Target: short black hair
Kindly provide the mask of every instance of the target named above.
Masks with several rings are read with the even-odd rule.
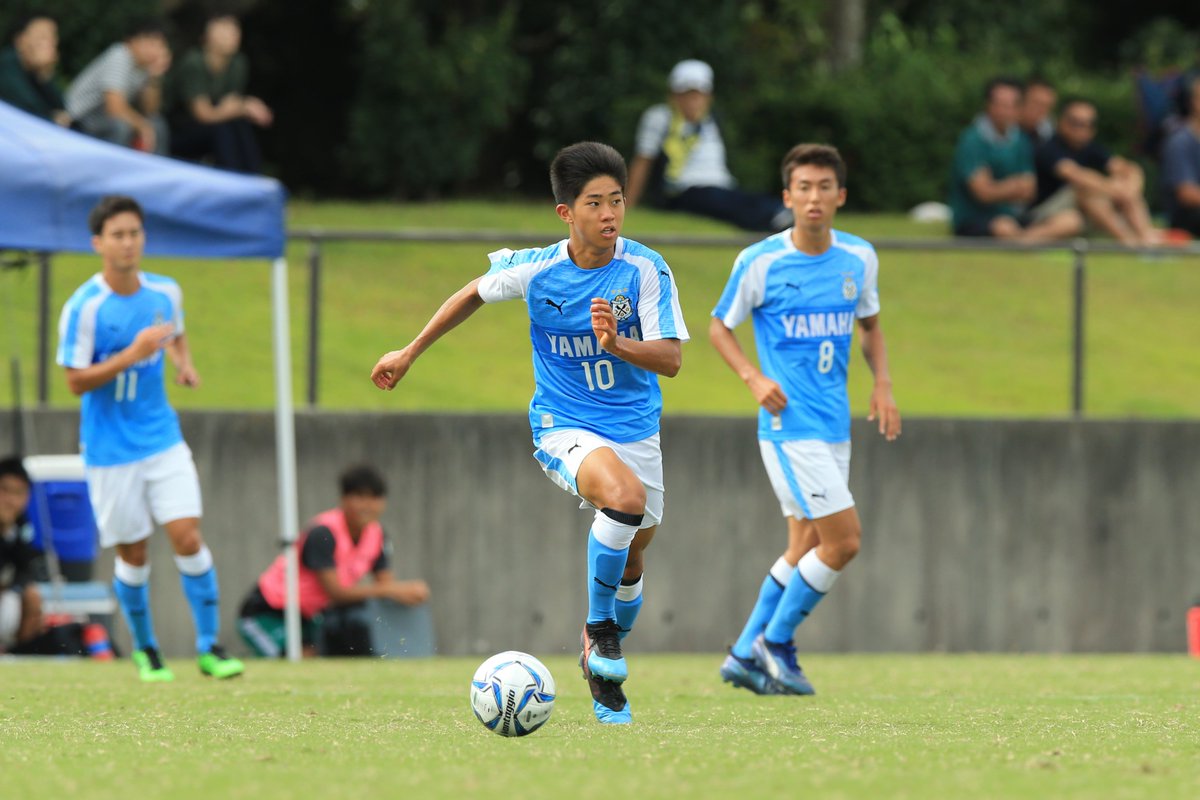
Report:
[[[837,149],[831,145],[823,144],[802,143],[795,146],[784,156],[781,165],[781,172],[784,189],[789,188],[792,171],[797,167],[804,165],[811,165],[830,168],[834,171],[839,187],[844,187],[846,182],[846,168],[845,163]]]
[[[165,39],[167,35],[167,29],[166,24],[162,19],[154,17],[145,17],[132,21],[125,29],[124,41],[144,36],[160,36]]]
[[[1018,78],[1010,76],[999,76],[991,79],[986,83],[984,91],[984,97],[985,101],[991,101],[995,89],[1001,87],[1007,87],[1015,89],[1018,93],[1024,94],[1025,84]]]
[[[106,222],[118,214],[128,212],[135,213],[144,224],[144,212],[139,203],[131,197],[120,195],[108,195],[103,197],[91,211],[88,218],[88,225],[93,235],[100,235]]]
[[[12,42],[19,36],[24,33],[35,20],[44,19],[48,20],[54,23],[58,27],[58,20],[54,15],[48,12],[38,11],[31,11],[17,16],[12,23],[9,32],[8,41]]]
[[[1059,111],[1060,115],[1064,114],[1070,107],[1077,105],[1084,105],[1090,107],[1098,113],[1098,109],[1095,102],[1085,97],[1077,95],[1071,95],[1060,101],[1059,106]]]
[[[22,457],[15,455],[11,455],[0,459],[0,477],[9,476],[16,476],[25,482],[27,486],[31,486],[32,482],[30,477],[24,467]]]
[[[353,495],[365,495],[375,497],[386,497],[386,487],[383,477],[377,469],[369,465],[362,464],[349,467],[343,471],[339,478],[340,487],[342,496]]]
[[[1043,76],[1039,75],[1034,75],[1027,78],[1024,83],[1024,88],[1026,91],[1035,87],[1040,87],[1048,89],[1052,91],[1057,91],[1053,83]]]
[[[613,177],[624,191],[627,180],[627,169],[623,157],[612,147],[602,143],[589,141],[573,144],[563,148],[557,153],[550,167],[551,186],[556,203],[572,205],[588,182],[597,177],[606,176]]]

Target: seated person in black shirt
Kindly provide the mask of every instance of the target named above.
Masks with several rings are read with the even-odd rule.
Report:
[[[31,545],[32,530],[25,516],[30,494],[31,483],[19,457],[12,456],[0,459],[0,652],[28,652],[43,630],[41,598],[34,581],[40,555]]]
[[[1153,226],[1144,194],[1144,175],[1140,165],[1113,154],[1096,140],[1097,109],[1090,101],[1076,98],[1063,102],[1055,134],[1036,151],[1035,158],[1038,190],[1037,199],[1030,213],[1035,221],[1072,206],[1078,207],[1086,219],[1124,244],[1131,246],[1153,246],[1163,242],[1162,232]]]

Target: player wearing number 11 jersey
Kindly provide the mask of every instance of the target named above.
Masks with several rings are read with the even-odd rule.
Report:
[[[451,296],[408,346],[383,355],[372,370],[372,380],[380,389],[392,390],[423,351],[486,303],[523,298],[528,308],[536,384],[529,414],[538,461],[551,480],[596,509],[588,541],[588,614],[582,637],[581,666],[593,694],[594,713],[601,723],[629,723],[632,715],[622,685],[629,674],[619,641],[632,627],[641,605],[643,554],[663,515],[663,480],[658,431],[662,404],[657,375],[674,376],[681,366],[681,345],[688,337],[672,273],[659,254],[619,235],[624,217],[625,161],[607,145],[584,141],[561,150],[550,167],[558,217],[569,227],[569,237],[550,247],[492,253],[490,271]]]
[[[861,526],[849,488],[850,420],[845,380],[856,321],[862,335],[862,350],[876,380],[870,401],[870,419],[879,418],[879,432],[892,441],[900,432],[900,418],[892,393],[882,330],[877,285],[878,261],[874,250],[866,241],[833,229],[833,218],[846,199],[845,167],[836,149],[823,145],[797,145],[782,162],[783,200],[794,216],[794,226],[741,252],[710,322],[710,340],[734,372],[745,382],[760,407],[758,436],[764,464],[787,521],[789,544],[765,578],[755,607],[720,671],[723,680],[758,693],[813,694],[813,689],[797,663],[794,630],[824,596],[859,549]],[[748,359],[731,330],[752,316],[758,355],[758,368]]]
[[[199,383],[184,333],[181,290],[173,280],[139,270],[145,239],[142,208],[133,198],[109,195],[100,201],[89,216],[93,247],[102,259],[102,271],[83,284],[66,303],[61,314],[57,363],[65,368],[67,384],[73,393],[82,397],[80,438],[89,493],[103,547],[116,547],[113,587],[133,637],[133,658],[143,681],[172,681],[173,673],[163,664],[151,620],[147,542],[156,522],[163,526],[171,542],[195,626],[199,669],[204,675],[226,678],[242,674],[243,663],[227,656],[218,644],[219,596],[214,560],[200,533],[201,499],[197,472],[164,389],[164,354],[173,361],[178,384],[193,387]]]

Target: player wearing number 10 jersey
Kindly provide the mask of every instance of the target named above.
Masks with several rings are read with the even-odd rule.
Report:
[[[243,663],[227,656],[218,644],[219,594],[213,559],[200,534],[201,500],[197,471],[163,387],[165,353],[174,364],[178,384],[195,388],[199,383],[183,328],[182,295],[175,281],[139,270],[145,239],[142,208],[133,198],[118,196],[103,197],[89,216],[93,247],[102,259],[102,271],[83,284],[64,305],[60,320],[57,361],[65,370],[70,391],[82,397],[80,438],[89,493],[103,547],[116,547],[113,588],[132,633],[134,661],[143,681],[172,681],[173,673],[163,664],[151,620],[147,542],[156,522],[163,526],[171,542],[195,626],[199,669],[205,675],[226,678],[242,674]]]
[[[657,375],[674,376],[681,366],[681,345],[688,337],[672,273],[658,253],[619,235],[624,217],[625,161],[607,145],[586,141],[561,150],[550,167],[558,217],[568,225],[569,237],[550,247],[491,253],[491,269],[449,298],[410,345],[379,358],[371,378],[380,389],[392,390],[417,358],[437,339],[487,303],[523,298],[528,307],[536,389],[529,409],[537,460],[552,481],[596,509],[588,540],[588,614],[581,640],[580,663],[592,693],[594,714],[602,724],[630,723],[631,713],[622,685],[629,674],[619,641],[631,629],[642,603],[643,554],[663,515],[663,480],[658,431],[662,404]]]
[[[759,597],[743,631],[720,670],[723,680],[758,693],[813,694],[813,689],[797,663],[793,635],[796,628],[832,586],[841,571],[858,552],[862,529],[849,488],[850,424],[846,387],[849,354],[856,321],[862,333],[862,351],[876,379],[870,402],[870,419],[879,418],[879,432],[891,440],[900,434],[900,418],[893,397],[879,313],[877,282],[878,261],[874,249],[862,239],[833,230],[833,217],[846,200],[845,167],[836,149],[823,145],[797,145],[782,162],[783,198],[794,217],[794,226],[742,251],[712,316],[709,338],[733,371],[745,382],[760,407],[758,436],[763,460],[788,525],[788,545],[762,584]],[[749,316],[753,318],[759,368],[748,359],[731,331]]]

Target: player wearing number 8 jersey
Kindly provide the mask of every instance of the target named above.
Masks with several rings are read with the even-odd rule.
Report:
[[[536,384],[529,412],[538,462],[554,482],[596,509],[588,541],[588,614],[582,637],[581,667],[592,691],[596,718],[604,723],[630,723],[632,715],[622,687],[628,672],[619,641],[632,628],[641,605],[643,554],[663,515],[663,478],[658,433],[662,404],[657,375],[675,376],[681,365],[681,344],[688,336],[671,271],[657,253],[619,235],[624,217],[625,161],[607,145],[584,141],[561,150],[550,167],[558,217],[569,227],[569,237],[550,247],[491,253],[491,269],[449,298],[408,347],[383,355],[372,370],[372,380],[380,389],[392,390],[427,347],[486,303],[523,298],[528,308]]]
[[[724,680],[760,694],[781,693],[810,694],[814,691],[795,660],[794,630],[813,609],[859,549],[861,526],[848,485],[850,453],[850,416],[845,383],[855,322],[862,331],[862,351],[876,379],[870,402],[870,419],[879,418],[879,431],[892,441],[900,432],[900,416],[894,401],[879,313],[876,253],[867,241],[833,229],[833,219],[846,197],[844,164],[835,148],[822,145],[798,145],[785,156],[782,166],[784,204],[793,212],[794,226],[741,252],[710,322],[710,340],[734,372],[745,381],[760,408],[758,433],[763,460],[787,522],[789,544],[768,573],[747,624],[720,670]],[[749,316],[753,320],[759,367],[750,362],[731,331]]]
[[[60,320],[57,363],[65,368],[69,389],[82,397],[80,438],[90,499],[95,512],[102,546],[116,548],[113,588],[132,633],[134,661],[144,681],[166,681],[174,678],[159,654],[149,606],[147,542],[155,523],[162,524],[171,542],[196,629],[198,663],[202,674],[223,678],[241,675],[243,663],[227,656],[218,644],[219,592],[212,556],[200,534],[201,498],[196,468],[164,389],[164,353],[174,362],[177,383],[194,388],[199,383],[183,329],[182,292],[173,280],[140,271],[144,240],[142,208],[132,197],[110,196],[101,199],[89,216],[93,247],[102,259],[102,271],[80,287],[65,304]]]

